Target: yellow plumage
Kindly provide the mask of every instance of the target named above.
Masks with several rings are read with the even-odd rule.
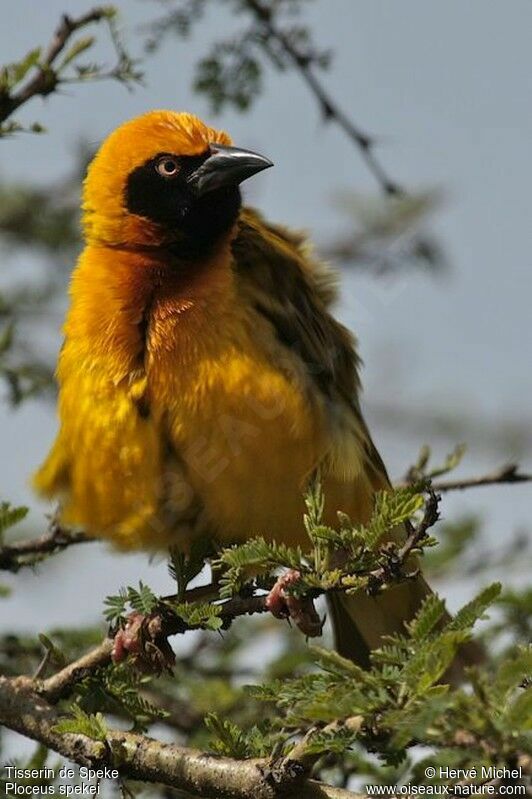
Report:
[[[72,278],[70,307],[64,328],[65,340],[58,364],[60,430],[55,444],[34,482],[41,495],[61,498],[63,523],[78,526],[123,548],[160,549],[176,543],[185,547],[194,536],[207,535],[223,542],[258,535],[304,545],[302,492],[317,466],[323,477],[328,522],[335,523],[335,510],[342,509],[355,520],[366,521],[371,512],[374,491],[388,486],[386,471],[372,443],[358,406],[357,358],[352,337],[328,312],[335,292],[331,273],[314,258],[302,238],[266,223],[257,213],[244,209],[203,258],[179,255],[185,234],[126,208],[125,191],[130,174],[161,152],[195,159],[216,143],[228,145],[228,137],[207,127],[192,115],[154,112],[124,125],[108,138],[88,171],[83,202],[86,245]],[[413,613],[427,589],[420,580],[379,598],[360,597],[336,608],[336,615],[358,625],[351,638],[339,635],[342,651],[364,657],[364,647],[377,645],[381,635],[399,627]]]

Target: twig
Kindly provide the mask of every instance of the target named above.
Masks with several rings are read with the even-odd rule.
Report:
[[[201,624],[189,624],[167,606],[163,604],[160,609],[144,619],[142,626],[142,651],[138,656],[145,666],[155,670],[161,670],[169,666],[168,652],[169,648],[167,640],[170,636],[177,635],[193,630],[203,629]],[[38,690],[40,694],[53,704],[68,695],[76,684],[91,672],[106,666],[111,662],[114,644],[113,638],[107,636],[102,643],[40,684]],[[220,617],[223,623],[223,628],[227,629],[237,617],[268,612],[266,594],[244,598],[236,597],[221,603]]]
[[[4,545],[0,547],[0,570],[16,572],[22,567],[34,565],[47,555],[62,551],[72,545],[89,542],[94,540],[84,532],[75,532],[64,529],[56,520],[52,519],[48,531],[43,535],[37,538]]]
[[[173,666],[173,657],[167,638],[193,630],[203,629],[202,624],[190,624],[173,611],[170,605],[163,600],[159,608],[143,619],[139,633],[142,648],[136,655],[144,666],[158,671]],[[439,518],[438,505],[440,497],[430,490],[423,517],[419,524],[411,529],[404,543],[398,550],[395,546],[385,549],[386,563],[369,574],[368,592],[375,593],[387,582],[404,578],[404,567],[411,553],[425,537],[428,530]],[[113,652],[113,638],[106,638],[100,645],[40,684],[39,692],[51,702],[56,702],[68,694],[76,683],[91,671],[109,665]],[[245,597],[235,597],[217,604],[223,629],[227,629],[237,617],[268,612],[267,594]],[[321,589],[313,589],[308,595],[311,601],[324,593]],[[190,594],[195,597],[197,589],[193,589],[182,598],[187,602]],[[199,589],[203,592],[209,591],[210,586],[204,586]]]
[[[385,550],[389,549],[389,555],[384,565],[369,574],[369,593],[377,593],[385,583],[402,576],[404,567],[411,553],[425,537],[428,531],[439,519],[439,503],[441,498],[431,487],[429,489],[423,517],[417,526],[411,526],[406,539],[398,550],[392,541],[389,545],[384,545]]]
[[[257,0],[246,0],[246,5],[254,14],[263,27],[268,37],[276,41],[282,48],[302,77],[318,102],[323,116],[326,121],[334,120],[359,150],[370,171],[376,179],[384,193],[390,196],[396,196],[404,193],[402,187],[390,178],[374,154],[375,140],[369,135],[356,126],[349,117],[331,97],[313,71],[308,55],[297,47],[274,23],[272,11]]]
[[[324,727],[313,727],[305,734],[303,738],[294,745],[288,754],[272,764],[270,768],[271,779],[279,786],[281,790],[286,791],[289,786],[293,788],[304,778],[309,776],[313,768],[323,755],[322,750],[312,751],[311,746],[316,736],[321,735],[333,734],[343,730],[354,735],[360,733],[364,720],[363,716],[358,715],[347,718],[341,721],[334,721]]]
[[[279,795],[278,788],[267,779],[268,761],[257,759],[240,761],[231,758],[211,756],[199,751],[175,745],[161,743],[146,736],[112,729],[106,731],[105,741],[97,741],[80,734],[57,732],[56,727],[61,718],[59,712],[35,692],[35,684],[31,679],[23,677],[13,678],[0,677],[0,723],[10,729],[39,742],[79,765],[117,769],[121,777],[169,786],[209,799],[276,799]],[[298,799],[361,799],[357,794],[310,780],[304,780],[298,786]]]
[[[532,482],[532,474],[524,473],[519,473],[519,464],[509,464],[491,473],[477,477],[468,478],[457,480],[437,481],[432,484],[433,491],[444,492],[498,484],[510,484],[526,482]]]
[[[113,638],[105,638],[102,643],[75,661],[65,667],[51,677],[41,682],[35,682],[35,690],[51,703],[55,703],[70,693],[73,687],[86,676],[97,669],[110,664],[113,645]]]
[[[103,6],[94,8],[82,16],[76,18],[70,17],[67,13],[63,15],[46,50],[39,61],[35,74],[16,92],[0,94],[0,123],[4,121],[16,110],[35,96],[40,96],[44,97],[52,93],[62,81],[54,67],[57,59],[73,35],[79,30],[91,24],[100,22],[104,19],[110,20],[110,9]],[[91,75],[91,79],[100,78],[120,78],[120,70],[125,54],[113,34],[112,28],[111,33],[119,61],[115,68],[108,71]]]
[[[62,551],[72,545],[95,540],[83,532],[72,532],[63,528],[54,521],[46,534],[38,538],[6,545],[0,547],[0,570],[16,571],[23,566],[31,566],[47,555]],[[513,463],[504,466],[494,472],[484,475],[456,480],[443,480],[432,483],[433,491],[439,493],[500,484],[512,484],[528,482],[532,482],[532,474],[519,472],[519,465]],[[209,598],[210,586],[193,589],[187,601]],[[412,482],[408,479],[396,485],[401,486],[408,485]],[[177,597],[167,597],[171,599]]]

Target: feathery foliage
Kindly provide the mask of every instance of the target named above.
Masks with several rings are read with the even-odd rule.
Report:
[[[7,502],[0,502],[0,542],[5,531],[16,525],[26,517],[28,513],[28,508],[23,506],[16,507]]]
[[[58,733],[72,733],[84,735],[96,741],[105,743],[107,734],[107,726],[101,713],[91,714],[87,714],[78,704],[73,704],[69,709],[70,717],[66,716],[55,725],[54,731]]]

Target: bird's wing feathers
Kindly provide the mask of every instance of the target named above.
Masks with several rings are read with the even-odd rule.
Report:
[[[374,492],[390,487],[385,467],[371,438],[359,406],[358,359],[354,337],[328,312],[335,295],[334,273],[314,258],[302,237],[267,223],[255,212],[245,211],[242,216],[239,233],[233,245],[236,271],[240,292],[272,326],[278,340],[304,363],[312,384],[310,393],[319,394],[330,425],[330,448],[320,467],[326,496],[342,504],[334,506],[348,512],[354,522],[366,522],[372,508]],[[429,590],[421,577],[376,597],[368,597],[362,592],[352,596],[335,595],[329,604],[338,652],[367,666],[370,650],[382,644],[382,636],[403,631],[404,620],[412,617]],[[405,532],[402,526],[391,532],[392,537],[402,539]]]
[[[239,289],[247,302],[273,326],[277,340],[301,360],[315,392],[316,388],[327,409],[331,431],[331,447],[325,467],[338,477],[348,479],[360,474],[361,468],[366,471],[374,490],[389,485],[385,467],[372,441],[360,410],[358,398],[360,387],[358,372],[360,361],[356,351],[356,342],[352,334],[331,315],[329,308],[337,296],[337,276],[328,266],[314,257],[311,247],[303,235],[266,222],[255,210],[245,209],[241,215],[238,234],[232,244]]]

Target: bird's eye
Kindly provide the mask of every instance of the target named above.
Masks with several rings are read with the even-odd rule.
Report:
[[[155,166],[157,173],[164,178],[173,178],[178,174],[180,167],[177,159],[167,156],[165,156],[158,160]]]

